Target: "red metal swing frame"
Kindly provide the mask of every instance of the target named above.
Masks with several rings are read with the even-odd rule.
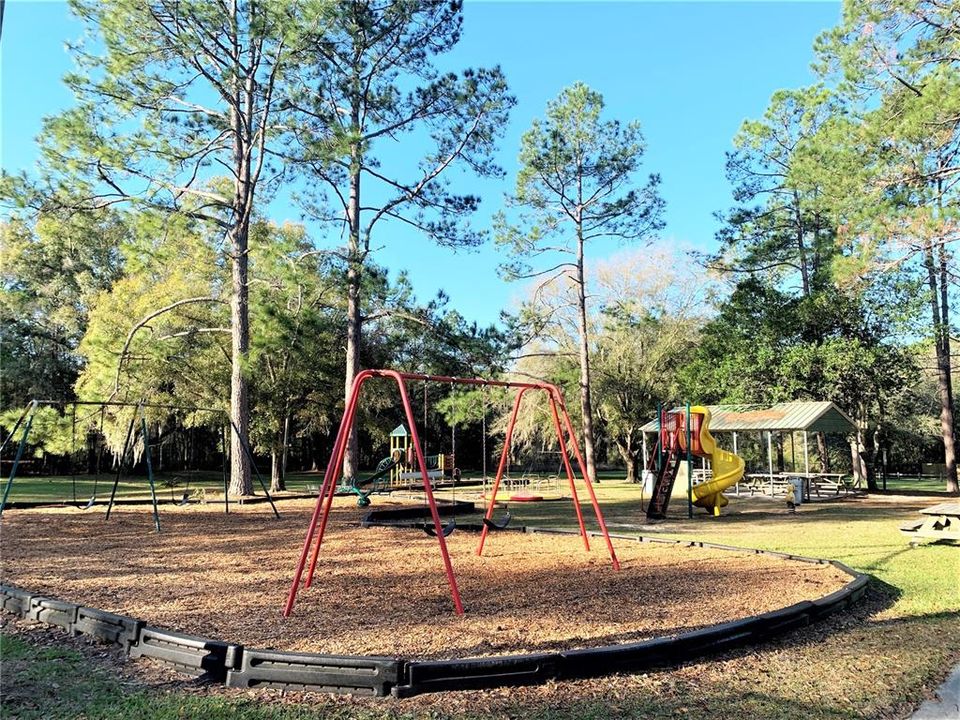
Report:
[[[346,446],[352,430],[361,389],[368,380],[375,378],[391,378],[396,381],[407,420],[411,429],[411,437],[453,601],[456,614],[462,614],[464,610],[449,555],[407,389],[407,381],[429,381],[468,385],[494,386],[517,389],[503,448],[485,518],[492,519],[497,494],[507,466],[512,437],[521,402],[527,390],[539,390],[548,394],[552,418],[571,491],[573,504],[585,549],[589,552],[590,546],[578,498],[573,470],[568,455],[568,447],[573,450],[601,532],[604,538],[615,570],[620,568],[603,516],[588,476],[574,429],[559,389],[553,384],[534,382],[515,382],[406,373],[385,369],[363,370],[355,377],[306,535],[300,556],[283,612],[285,618],[292,612],[314,536],[316,540],[304,585],[311,586],[335,491],[341,473]],[[488,528],[485,523],[476,552],[481,556],[488,534]],[[564,426],[569,437],[569,447],[563,431]]]

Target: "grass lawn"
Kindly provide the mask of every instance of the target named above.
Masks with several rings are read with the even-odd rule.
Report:
[[[897,477],[891,476],[887,478],[886,487],[888,492],[904,491],[912,493],[937,493],[944,492],[946,487],[945,480],[933,477]],[[883,486],[883,481],[878,478],[878,485]]]
[[[653,527],[646,525],[639,504],[639,487],[610,480],[598,489],[612,531],[700,539],[836,559],[874,576],[865,601],[852,610],[764,645],[746,648],[673,669],[595,680],[554,683],[541,687],[438,694],[401,701],[373,701],[317,695],[281,697],[280,693],[197,689],[190,682],[132,684],[109,663],[82,664],[80,650],[40,643],[32,635],[14,631],[3,639],[3,717],[276,718],[473,718],[528,717],[549,720],[621,717],[652,718],[901,718],[917,707],[960,658],[960,549],[939,544],[910,548],[897,526],[918,516],[916,510],[943,498],[879,496],[806,504],[791,516],[780,503],[758,498],[733,500],[725,515],[716,520],[700,512],[690,521],[678,501],[671,510],[677,517]],[[515,524],[571,525],[573,516],[568,501],[510,505]],[[490,537],[492,543],[523,542],[523,537],[504,533]],[[593,540],[593,554],[604,554],[603,541]]]
[[[107,502],[116,475],[102,474],[98,476],[91,475],[63,476],[23,476],[15,478],[7,502],[73,503],[75,495],[77,503],[85,504],[94,493],[98,500]],[[187,471],[172,473],[155,473],[155,483],[158,499],[162,501],[179,500],[185,491],[195,494],[203,490],[211,491],[222,500],[223,476],[219,471]],[[125,474],[118,484],[117,499],[149,499],[149,484],[146,475],[129,476]],[[322,475],[315,473],[293,473],[287,477],[287,489],[292,492],[301,492],[316,488],[322,480]],[[254,490],[260,495],[259,481],[254,477]],[[7,479],[0,486],[0,493],[6,488]],[[269,485],[270,476],[263,476],[264,482]]]

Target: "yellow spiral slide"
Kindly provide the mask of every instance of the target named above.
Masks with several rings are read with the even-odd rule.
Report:
[[[728,500],[721,492],[734,485],[742,479],[745,469],[744,460],[738,455],[718,448],[715,440],[710,433],[709,428],[711,416],[709,409],[703,406],[694,406],[690,408],[690,415],[699,414],[704,417],[700,424],[699,449],[694,444],[693,453],[710,459],[712,470],[712,480],[692,487],[693,504],[712,511],[715,516],[720,516],[720,509],[728,504]]]

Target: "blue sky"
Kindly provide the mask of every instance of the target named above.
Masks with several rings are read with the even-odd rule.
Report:
[[[664,239],[699,248],[711,248],[717,225],[712,213],[728,208],[732,199],[724,174],[724,154],[743,119],[761,116],[774,90],[802,86],[815,80],[810,67],[814,37],[839,21],[839,2],[707,2],[475,2],[466,1],[463,40],[441,63],[444,70],[500,64],[518,101],[500,146],[499,161],[508,173],[504,182],[460,182],[458,189],[480,194],[484,202],[475,224],[484,228],[513,184],[520,136],[563,87],[581,80],[605,95],[607,117],[641,121],[648,146],[643,172],[660,172],[667,207]],[[59,79],[72,66],[64,44],[80,36],[80,25],[69,17],[65,2],[7,1],[0,52],[0,161],[7,171],[29,169],[37,155],[33,142],[43,117],[69,105],[72,98]],[[471,252],[435,248],[414,236],[390,233],[375,259],[395,272],[406,268],[422,300],[443,288],[464,317],[484,323],[495,322],[501,308],[509,307],[522,294],[520,286],[505,283],[497,275],[498,258],[492,244]],[[270,207],[275,220],[298,219],[297,209],[281,200]],[[593,257],[611,252],[611,247],[594,248]]]

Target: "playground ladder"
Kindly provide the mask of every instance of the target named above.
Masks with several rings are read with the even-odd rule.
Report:
[[[647,509],[647,519],[664,519],[681,461],[680,453],[672,449],[667,455],[658,474]]]

